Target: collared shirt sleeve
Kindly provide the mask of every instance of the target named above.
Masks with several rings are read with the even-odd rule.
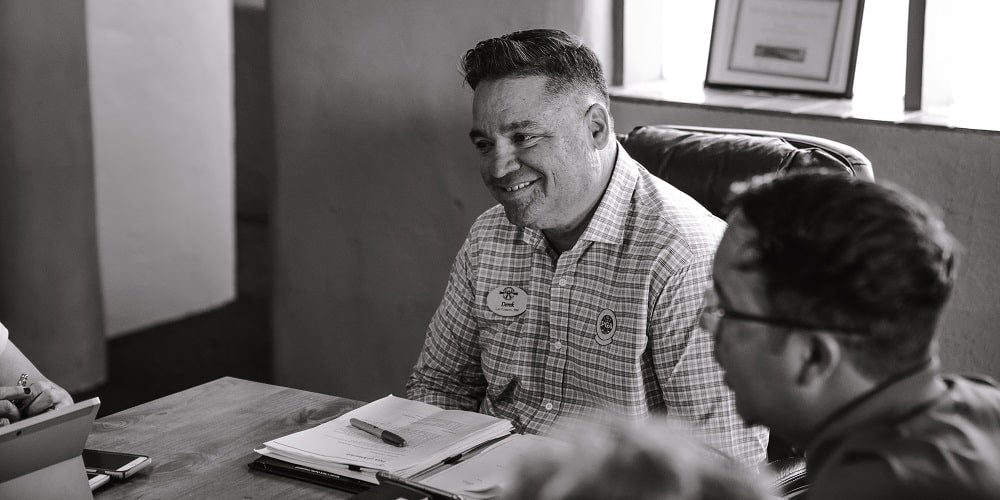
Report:
[[[663,277],[664,287],[655,303],[648,328],[652,348],[654,369],[661,388],[668,415],[686,422],[713,447],[750,465],[757,466],[766,460],[768,433],[764,427],[747,427],[737,412],[733,395],[724,382],[722,369],[714,359],[712,336],[698,325],[704,292],[711,284],[711,259],[701,256],[694,261]]]
[[[426,334],[425,343],[406,385],[407,397],[448,409],[478,410],[486,388],[486,382],[480,362],[479,334],[474,314],[475,296],[472,281],[471,236],[466,240],[455,259],[442,300],[430,323]]]

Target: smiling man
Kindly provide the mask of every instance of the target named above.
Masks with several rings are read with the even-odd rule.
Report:
[[[936,353],[936,326],[954,285],[956,244],[924,202],[897,188],[832,173],[803,173],[757,179],[734,198],[727,228],[714,260],[714,290],[707,295],[702,326],[716,335],[716,355],[736,396],[738,411],[750,422],[763,424],[804,447],[811,484],[808,499],[994,499],[1000,497],[1000,389],[987,377],[965,377],[941,374]]]
[[[682,420],[719,450],[757,466],[766,458],[767,430],[748,426],[740,419],[712,355],[712,339],[697,325],[704,290],[709,286],[711,258],[725,225],[692,199],[648,172],[628,156],[615,138],[604,74],[594,53],[577,38],[557,30],[529,30],[483,41],[466,53],[462,65],[467,83],[474,90],[471,141],[479,154],[483,182],[499,204],[479,216],[456,258],[441,304],[430,323],[422,352],[407,385],[407,396],[444,407],[484,412],[507,418],[526,432],[547,432],[560,419],[603,413],[638,420],[658,412]]]

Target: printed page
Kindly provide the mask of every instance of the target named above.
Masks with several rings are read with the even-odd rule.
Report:
[[[264,448],[283,459],[293,458],[314,466],[318,464],[339,464],[359,466],[366,469],[398,471],[414,467],[425,468],[490,438],[511,431],[510,422],[494,417],[473,412],[442,410],[432,405],[396,397],[390,395],[318,426],[264,443]],[[408,442],[406,446],[398,447],[385,443],[378,438],[350,425],[349,418],[356,418],[398,434]]]
[[[436,488],[457,493],[463,496],[473,498],[491,498],[499,494],[504,486],[512,477],[518,465],[540,450],[564,444],[560,441],[545,436],[527,435],[514,435],[497,443],[470,457],[428,478],[420,479],[420,483]]]

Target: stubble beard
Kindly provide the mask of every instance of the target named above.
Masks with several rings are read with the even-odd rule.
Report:
[[[519,227],[528,227],[540,229],[534,226],[538,223],[535,212],[538,202],[537,196],[532,196],[530,199],[512,202],[501,203],[504,208],[505,214],[509,222]]]

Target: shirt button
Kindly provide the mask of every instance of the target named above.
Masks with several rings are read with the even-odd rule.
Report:
[[[554,341],[553,347],[555,350],[559,350],[562,348],[562,344],[560,341],[556,341],[555,343]]]
[[[560,278],[558,283],[560,287],[566,287],[568,284],[568,280],[564,277],[562,278]]]
[[[545,409],[548,410],[552,410],[553,408],[553,404],[551,403],[546,403],[545,405]]]

